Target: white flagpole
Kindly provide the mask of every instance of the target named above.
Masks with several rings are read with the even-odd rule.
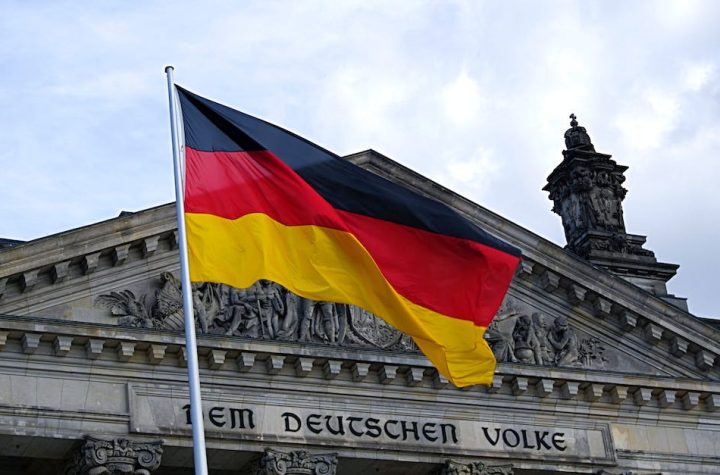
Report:
[[[184,215],[184,168],[182,164],[178,126],[177,119],[178,107],[176,99],[172,66],[166,66],[166,70],[169,98],[176,199],[176,208],[178,228],[178,244],[180,256],[184,319],[188,376],[189,380],[190,406],[192,426],[195,475],[208,475],[207,466],[201,396],[200,391],[197,349],[191,285],[188,266],[187,245]]]

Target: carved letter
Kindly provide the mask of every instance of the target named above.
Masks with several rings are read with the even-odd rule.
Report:
[[[436,432],[436,424],[434,423],[426,423],[423,425],[422,432],[424,437],[428,440],[432,442],[437,441],[438,437],[434,435]]]
[[[488,427],[483,427],[482,429],[485,436],[489,443],[493,446],[497,445],[498,442],[500,438],[500,429],[498,428],[495,429],[496,434],[494,440],[491,437],[488,431]]]
[[[447,443],[448,439],[446,429],[450,428],[449,429],[450,434],[452,437],[452,441],[453,443],[457,443],[458,441],[456,433],[456,427],[452,424],[440,424],[442,436],[442,442],[443,444]]]
[[[186,413],[186,424],[188,425],[192,425],[191,416],[190,408],[191,408],[190,404],[187,404],[182,407],[182,408]]]
[[[307,417],[306,422],[308,428],[312,433],[318,434],[322,432],[321,422],[319,418],[323,417],[319,414],[312,414]]]
[[[401,436],[398,434],[394,434],[390,432],[388,426],[392,424],[393,425],[397,425],[399,421],[395,420],[389,420],[385,422],[384,426],[384,430],[387,435],[392,439],[397,439]]]
[[[255,426],[253,416],[253,411],[250,409],[246,409],[230,408],[231,426],[232,430],[237,427],[241,429],[246,428],[246,420],[249,428],[253,429]],[[235,426],[238,420],[236,420],[236,416],[238,416],[239,421],[239,425]]]
[[[505,429],[502,434],[503,440],[506,446],[513,448],[518,446],[520,442],[520,437],[518,433],[514,430],[512,429]],[[508,434],[513,434],[511,435],[515,438],[514,443],[511,443],[508,439]]]
[[[343,422],[343,416],[336,416],[338,421],[338,428],[334,429],[331,425],[330,420],[331,422],[332,416],[327,415],[329,416],[325,416],[326,422],[326,426],[329,432],[334,435],[343,435],[345,434]]]
[[[402,440],[407,440],[409,432],[412,432],[416,441],[420,441],[418,430],[417,422],[410,422],[410,429],[407,425],[407,421],[401,421],[402,436]]]
[[[289,412],[285,412],[280,416],[284,418],[285,426],[285,432],[296,432],[300,431],[302,425],[301,420],[298,416],[294,414]],[[290,426],[291,421],[294,422],[294,427]]]
[[[358,417],[350,416],[352,417],[348,417],[349,425],[349,431],[354,435],[360,438],[363,434],[363,432],[359,432],[353,428],[353,423],[357,421],[362,421],[362,418]]]
[[[554,433],[552,436],[552,443],[555,448],[560,451],[565,451],[567,447],[565,446],[564,433]]]
[[[552,448],[545,440],[545,436],[546,438],[549,434],[549,431],[535,431],[535,437],[537,445],[538,451],[542,448],[549,450]]]
[[[212,424],[218,427],[222,427],[227,423],[223,420],[224,418],[224,414],[223,412],[224,408],[219,406],[215,406],[210,410],[208,415],[210,420]]]
[[[367,430],[365,434],[372,438],[376,438],[380,436],[382,432],[380,426],[378,425],[380,421],[374,418],[368,418],[365,422],[365,426]]]
[[[533,445],[528,444],[527,431],[526,429],[522,429],[521,431],[523,444],[523,448],[530,449],[532,449],[537,448]]]

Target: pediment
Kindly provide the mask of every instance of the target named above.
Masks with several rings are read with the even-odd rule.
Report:
[[[501,310],[487,335],[500,364],[518,369],[539,367],[665,377],[718,380],[717,356],[720,352],[720,332],[691,315],[578,258],[551,243],[372,151],[349,158],[379,173],[448,204],[486,229],[522,249],[524,258]],[[166,205],[0,250],[0,314],[40,317],[99,324],[137,327],[160,332],[181,331],[182,315],[177,277],[179,266],[173,205]],[[256,339],[337,347],[345,351],[379,350],[390,355],[418,351],[411,339],[357,307],[306,301],[274,285],[256,287],[244,291],[217,284],[198,284],[194,288],[199,333],[219,338]]]

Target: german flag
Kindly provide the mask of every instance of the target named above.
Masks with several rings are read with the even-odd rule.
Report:
[[[261,279],[271,280],[305,298],[356,305],[380,317],[410,336],[441,373],[457,386],[491,383],[495,365],[494,356],[483,337],[505,294],[520,258],[519,250],[495,238],[462,217],[447,206],[369,172],[284,129],[209,100],[177,87],[184,122],[186,178],[184,199],[191,281],[224,283],[242,289]]]

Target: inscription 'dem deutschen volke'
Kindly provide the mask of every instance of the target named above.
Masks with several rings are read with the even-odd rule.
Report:
[[[399,418],[385,418],[352,414],[329,414],[313,413],[302,415],[290,411],[279,414],[281,429],[287,435],[302,433],[308,436],[326,436],[357,439],[366,438],[370,440],[383,437],[398,442],[429,443],[454,446],[460,443],[457,425],[453,423],[421,421]],[[564,432],[549,430],[481,425],[481,435],[491,447],[518,448],[528,450],[564,452],[567,448]],[[206,423],[211,427],[225,431],[251,432],[256,429],[256,416],[253,408],[244,408],[221,406],[214,406],[203,412]],[[191,426],[190,405],[186,404],[181,408],[184,412],[186,425]]]

